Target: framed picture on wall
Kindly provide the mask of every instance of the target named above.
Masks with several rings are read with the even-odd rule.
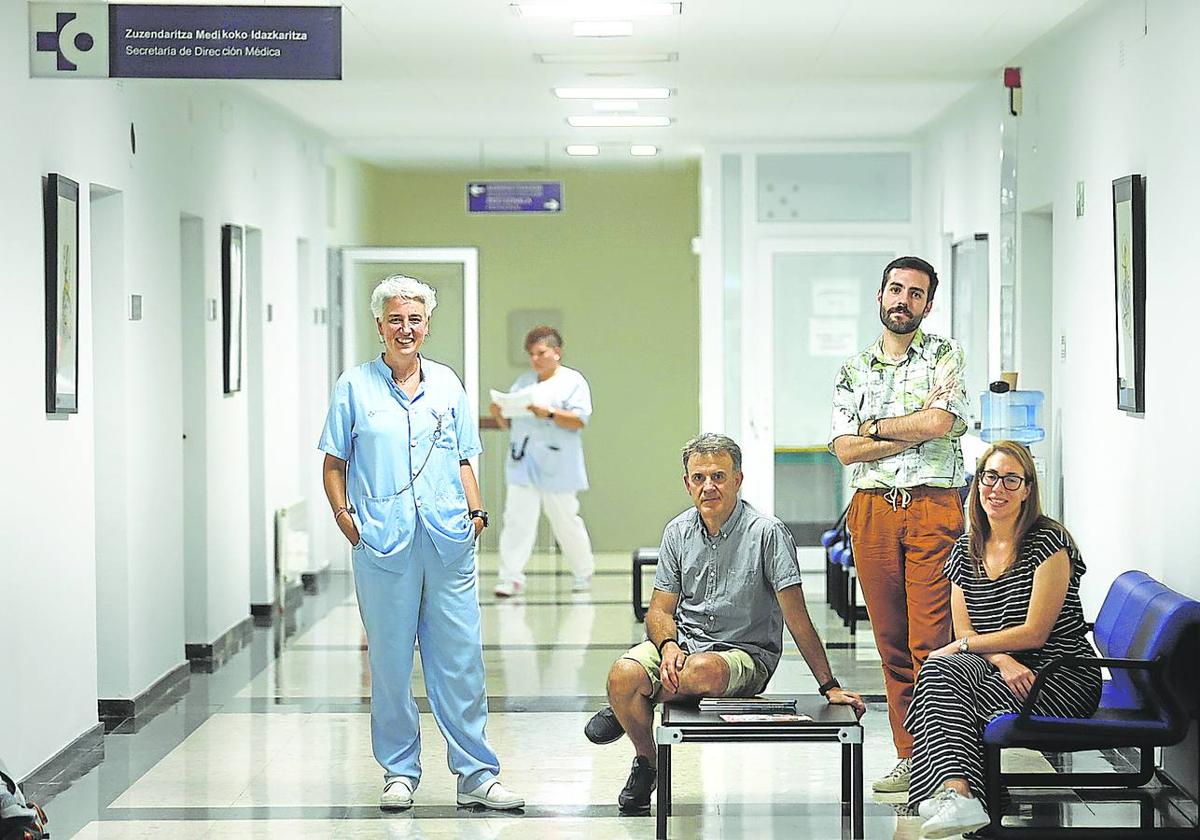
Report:
[[[1134,174],[1113,181],[1114,269],[1115,285],[1117,402],[1120,410],[1138,413],[1144,412],[1145,324],[1145,219],[1144,186],[1142,176]]]
[[[76,182],[59,174],[51,173],[43,179],[45,267],[46,371],[46,410],[47,414],[74,413],[78,412],[79,358],[79,210],[79,188]]]
[[[228,224],[222,226],[221,247],[223,358],[224,393],[231,394],[240,391],[242,379],[242,343],[244,312],[244,230],[240,225]]]

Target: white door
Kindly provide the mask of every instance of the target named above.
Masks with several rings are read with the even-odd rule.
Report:
[[[777,484],[776,452],[808,452],[818,457],[827,444],[835,375],[845,360],[875,339],[881,331],[876,298],[884,265],[908,249],[907,239],[764,239],[759,245],[755,270],[747,280],[742,315],[741,445],[743,449],[745,479],[742,495],[758,509],[789,521],[797,516],[827,517],[823,510],[837,505],[830,482],[822,479],[822,470],[840,472],[836,465],[816,457],[795,474],[793,481]],[[838,474],[835,488],[842,485]]]

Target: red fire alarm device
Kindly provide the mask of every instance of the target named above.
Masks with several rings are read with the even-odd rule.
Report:
[[[1021,69],[1018,67],[1006,67],[1004,71],[1004,85],[1009,91],[1010,104],[1009,108],[1010,112],[1013,116],[1020,116],[1022,109],[1022,100]]]

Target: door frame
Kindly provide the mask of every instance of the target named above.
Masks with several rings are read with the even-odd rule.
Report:
[[[809,254],[869,252],[899,255],[912,252],[912,237],[897,235],[831,237],[816,235],[760,238],[756,244],[754,270],[746,273],[742,299],[741,408],[739,442],[743,452],[743,496],[764,514],[774,515],[775,459],[774,398],[774,281],[772,266],[776,256],[785,253]],[[832,382],[828,394],[812,395],[817,400],[832,405]]]
[[[402,262],[414,262],[461,265],[463,273],[463,315],[464,385],[471,410],[477,421],[479,417],[479,294],[478,249],[473,247],[355,247],[341,249],[342,284],[343,358],[353,359],[356,339],[356,320],[352,315],[355,290],[349,279],[354,276],[352,269],[359,264]]]

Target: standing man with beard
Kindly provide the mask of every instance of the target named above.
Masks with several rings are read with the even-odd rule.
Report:
[[[965,432],[969,401],[964,389],[965,357],[955,341],[923,332],[919,325],[931,310],[939,279],[930,263],[912,256],[895,259],[885,267],[877,300],[884,330],[879,340],[844,364],[836,381],[829,448],[845,466],[853,465],[852,484],[856,490],[846,517],[855,563],[883,668],[891,728],[899,761],[890,773],[872,784],[877,793],[907,792],[913,739],[904,726],[919,668],[930,652],[947,644],[951,638],[950,587],[943,567],[965,524],[959,490],[966,482],[959,437]]]

